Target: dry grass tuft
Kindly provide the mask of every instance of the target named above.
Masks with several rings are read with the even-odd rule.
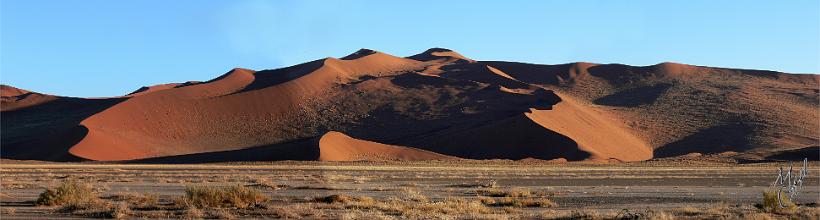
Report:
[[[318,197],[312,201],[338,205],[333,209],[356,210],[366,211],[370,214],[381,213],[413,219],[417,218],[426,219],[433,217],[438,218],[445,216],[453,216],[464,215],[473,216],[489,214],[505,214],[509,211],[493,209],[478,201],[471,201],[460,199],[450,198],[438,201],[420,200],[409,199],[405,200],[394,198],[384,201],[376,200],[370,197],[342,195],[330,195],[332,196]]]
[[[787,199],[785,194],[781,192],[780,198],[778,198],[777,192],[768,190],[764,190],[762,194],[763,198],[762,208],[764,212],[773,213],[792,213],[797,209],[797,205],[796,205]],[[778,201],[781,197],[782,199],[780,202],[786,207],[781,207]]]
[[[10,207],[2,207],[4,208],[0,209],[0,214],[7,215],[14,215],[12,214],[16,213],[16,208]]]
[[[108,198],[114,201],[126,202],[130,205],[134,207],[147,208],[153,207],[158,205],[158,196],[153,194],[142,194],[131,192],[122,192],[114,195]]]
[[[499,186],[496,180],[488,180],[483,182],[465,183],[451,185],[451,187],[472,188],[495,188],[499,187]]]
[[[275,190],[279,190],[280,189],[288,187],[284,185],[279,185],[275,183],[268,178],[265,178],[261,177],[259,178],[255,178],[251,180],[251,185],[248,186],[254,186],[268,188]]]
[[[427,202],[428,198],[421,193],[418,189],[406,187],[401,188],[401,189],[403,193],[406,198],[412,201],[419,202]]]
[[[110,209],[105,217],[115,218],[118,219],[127,217],[133,214],[132,210],[129,207],[127,203],[120,203]]]
[[[476,194],[481,196],[498,197],[528,197],[533,196],[533,194],[530,190],[521,188],[515,188],[508,191],[507,191],[500,189],[494,188],[491,188],[487,189],[480,189],[476,190]]]
[[[546,198],[534,198],[512,197],[505,197],[500,199],[494,200],[496,199],[482,200],[483,203],[487,205],[506,207],[543,207],[547,208],[558,207],[558,204]]]
[[[68,204],[71,205],[81,205],[85,203],[92,203],[99,199],[89,184],[82,183],[72,178],[70,178],[60,184],[58,187],[46,190],[40,194],[35,202],[38,205],[49,205],[47,206]]]
[[[185,191],[186,196],[183,201],[191,205],[199,207],[233,207],[243,209],[248,208],[269,200],[268,196],[264,195],[261,191],[254,189],[242,186],[217,187],[207,186],[188,186]]]
[[[204,217],[205,216],[203,212],[198,208],[194,206],[189,206],[188,208],[187,206],[183,212],[181,217],[188,219],[199,219]]]
[[[353,196],[341,194],[342,195],[333,195],[322,197],[318,197],[314,199],[315,202],[330,203],[338,203],[347,204],[357,202],[364,202],[371,203],[375,200],[374,199],[370,197],[360,196]]]

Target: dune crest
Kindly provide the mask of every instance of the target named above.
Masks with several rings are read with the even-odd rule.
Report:
[[[29,91],[25,90],[11,86],[5,85],[0,85],[0,97],[10,97],[17,96],[29,93],[32,93]]]
[[[455,62],[464,63],[473,63],[477,61],[468,58],[452,50],[443,48],[432,48],[420,53],[406,58],[426,62],[431,61],[446,62],[451,63]]]
[[[0,85],[0,111],[10,111],[36,106],[45,103],[54,101],[60,99],[61,97],[54,96],[30,91],[6,85]]]

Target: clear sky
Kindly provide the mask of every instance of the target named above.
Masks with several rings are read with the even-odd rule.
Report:
[[[637,65],[648,65],[668,61],[699,65],[773,70],[802,73],[820,73],[820,0],[768,1],[743,0],[627,1],[538,0],[524,1],[370,1],[198,0],[136,0],[132,1],[86,0],[69,1],[53,0],[0,0],[0,83],[40,92],[68,96],[95,97],[123,95],[145,85],[211,79],[235,67],[262,69],[278,68],[326,57],[341,57],[363,47],[401,56],[409,56],[432,47],[450,48],[476,60],[500,60],[552,64],[580,61]]]

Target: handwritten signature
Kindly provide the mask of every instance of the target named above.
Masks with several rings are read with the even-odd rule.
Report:
[[[807,159],[804,159],[802,168],[794,173],[792,164],[789,165],[789,169],[784,172],[784,168],[781,166],[778,170],[778,177],[771,186],[777,188],[778,202],[781,208],[785,208],[785,206],[784,199],[788,202],[793,202],[798,196],[803,184],[803,180],[808,174],[808,166]],[[785,193],[786,197],[782,197]]]

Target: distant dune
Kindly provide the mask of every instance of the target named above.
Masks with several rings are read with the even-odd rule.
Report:
[[[550,65],[474,60],[448,49],[435,48],[405,58],[365,49],[340,58],[327,58],[279,69],[257,71],[237,68],[206,82],[173,83],[142,87],[122,97],[87,99],[42,94],[4,85],[0,91],[2,115],[2,158],[56,161],[117,161],[198,163],[203,162],[287,160],[321,160],[340,161],[373,160],[526,159],[554,160],[635,161],[699,153],[739,152],[773,158],[794,158],[816,151],[820,135],[820,76],[812,74],[792,74],[769,71],[718,68],[669,63],[640,67],[617,64],[577,63]]]

